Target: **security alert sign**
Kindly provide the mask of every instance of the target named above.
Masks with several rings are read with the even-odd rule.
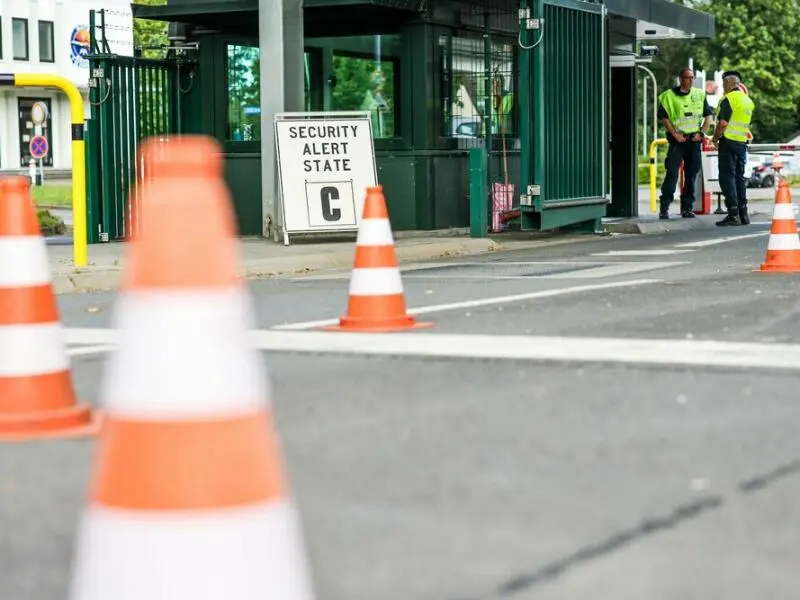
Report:
[[[371,123],[369,113],[285,113],[276,115],[275,130],[284,223],[284,241],[288,244],[288,233],[357,231],[367,187],[375,185],[377,181]]]

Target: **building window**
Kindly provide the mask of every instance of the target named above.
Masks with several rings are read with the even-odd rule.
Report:
[[[322,74],[330,93],[326,109],[334,111],[366,111],[371,114],[373,137],[380,139],[399,137],[399,124],[401,35],[365,35],[330,38],[313,38],[306,41],[307,46],[315,48],[331,57],[332,72]]]
[[[485,124],[487,120],[492,124],[490,130],[493,136],[516,136],[518,132],[515,114],[516,70],[514,45],[493,41],[491,45],[491,68],[488,86],[483,39],[479,38],[457,37],[442,35],[439,39],[439,46],[441,70],[443,135],[447,137],[466,138],[481,138],[485,136]],[[491,119],[485,119],[487,94],[491,103]]]
[[[0,17],[0,60],[4,59],[3,58],[3,32],[2,21],[2,17]]]
[[[52,107],[50,98],[31,98],[19,97],[18,102],[20,164],[22,168],[26,168],[31,160],[30,147],[31,139],[37,135],[42,135],[47,139],[49,147],[48,153],[42,160],[44,166],[53,167]],[[44,102],[47,107],[47,120],[41,125],[35,125],[32,120],[32,107],[37,102]]]
[[[45,21],[38,21],[38,32],[39,58],[40,62],[52,63],[55,62],[54,51],[54,26],[53,22]]]
[[[226,80],[228,93],[228,112],[226,136],[227,141],[246,142],[260,141],[261,137],[260,76],[260,67],[259,48],[255,46],[238,45],[230,44],[227,48]]]
[[[26,61],[29,60],[28,27],[28,23],[27,19],[12,18],[12,32],[13,54],[13,59]]]

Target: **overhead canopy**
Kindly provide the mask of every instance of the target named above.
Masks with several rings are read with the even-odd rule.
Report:
[[[636,37],[640,40],[652,40],[676,38],[703,38],[707,39],[715,37],[715,20],[712,15],[689,7],[679,5],[667,0],[604,0],[609,14],[629,19],[636,21]]]

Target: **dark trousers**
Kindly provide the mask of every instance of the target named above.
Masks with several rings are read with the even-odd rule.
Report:
[[[679,179],[680,163],[684,163],[684,179],[683,190],[681,194],[681,212],[692,212],[695,198],[695,183],[697,175],[701,168],[701,153],[702,143],[690,141],[687,135],[687,140],[681,144],[670,140],[665,161],[665,167],[666,173],[661,188],[661,211],[665,213],[673,199]]]
[[[746,183],[744,175],[747,158],[747,144],[733,141],[722,138],[719,143],[718,163],[719,167],[719,181],[720,187],[725,197],[725,202],[729,214],[738,215],[740,210],[743,211],[747,209]]]

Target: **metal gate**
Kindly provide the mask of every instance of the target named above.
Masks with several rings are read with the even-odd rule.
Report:
[[[138,202],[136,186],[142,175],[141,165],[137,158],[138,145],[143,138],[181,133],[180,106],[179,64],[177,60],[122,56],[111,54],[105,35],[104,11],[90,14],[90,37],[93,51],[88,55],[90,72],[89,95],[91,114],[86,128],[87,200],[87,229],[89,243],[105,242],[129,238],[136,230],[135,207]]]

